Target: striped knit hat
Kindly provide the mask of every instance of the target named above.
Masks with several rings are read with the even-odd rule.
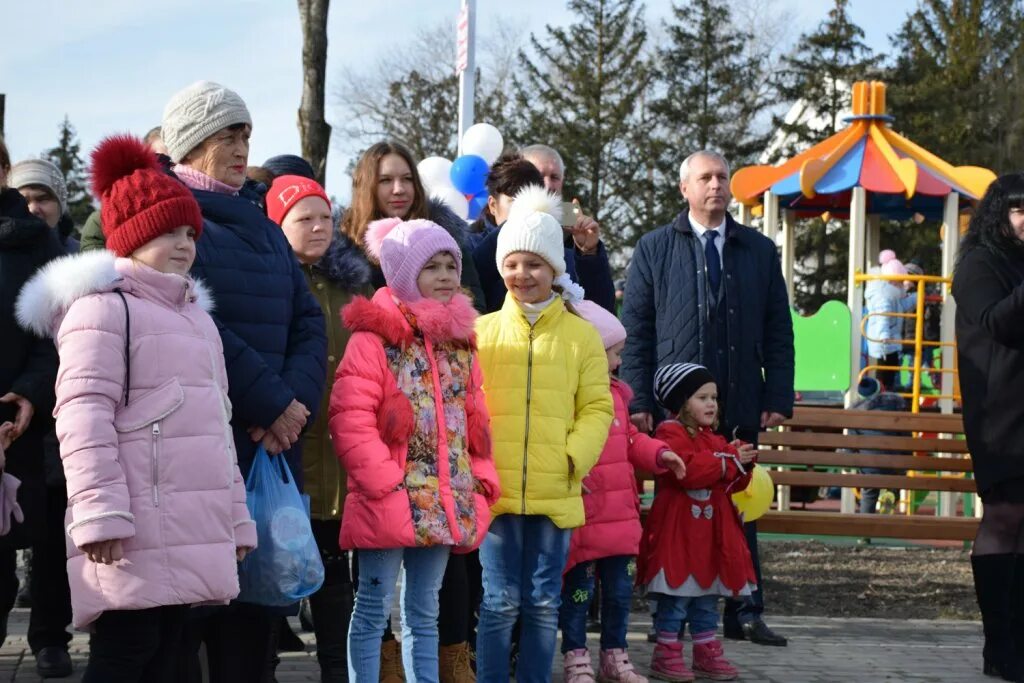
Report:
[[[659,368],[654,377],[654,396],[659,405],[672,414],[677,415],[690,397],[705,384],[715,382],[714,378],[708,369],[698,364],[688,363],[676,363]]]

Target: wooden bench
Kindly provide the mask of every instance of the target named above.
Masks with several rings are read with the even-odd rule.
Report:
[[[765,432],[760,435],[759,463],[770,468],[774,483],[778,486],[865,488],[971,494],[976,491],[974,480],[964,475],[972,470],[960,415],[954,415],[799,407],[781,430]],[[917,514],[859,514],[788,509],[787,496],[780,496],[779,510],[770,510],[758,523],[759,531],[775,533],[918,539],[973,540],[979,520],[971,518]],[[866,435],[843,433],[854,429],[906,433],[907,435]],[[891,474],[865,474],[860,472],[861,466],[899,471]],[[860,453],[863,448],[881,453]]]

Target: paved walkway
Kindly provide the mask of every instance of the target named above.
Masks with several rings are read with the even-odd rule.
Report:
[[[981,676],[981,629],[977,622],[780,617],[770,620],[771,625],[791,640],[788,648],[761,647],[747,642],[726,641],[727,656],[742,670],[741,681],[748,683],[828,683],[869,681],[977,683],[993,680]],[[0,681],[38,681],[33,658],[26,644],[27,610],[16,610],[11,614],[8,639],[0,651]],[[277,677],[278,683],[319,682],[319,672],[313,652],[312,634],[301,634],[307,645],[307,653],[283,653]],[[642,615],[635,613],[629,648],[639,669],[644,669],[649,660],[651,648],[644,635],[650,621]],[[78,633],[71,646],[77,672],[68,681],[79,681],[87,656],[87,637]],[[560,667],[556,666],[553,681],[562,681]]]

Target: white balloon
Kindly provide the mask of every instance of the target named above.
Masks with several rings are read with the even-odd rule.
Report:
[[[464,220],[468,220],[469,210],[469,203],[465,196],[456,189],[450,185],[448,187],[432,190],[430,196],[432,198],[442,202],[448,206],[454,213]]]
[[[436,156],[432,156],[421,160],[417,166],[417,169],[423,184],[429,194],[447,187],[454,189],[451,182],[450,173],[452,165],[452,161],[442,157]]]
[[[490,165],[501,155],[504,147],[503,137],[496,127],[487,123],[477,123],[465,131],[463,138],[462,155],[477,155],[481,157]]]

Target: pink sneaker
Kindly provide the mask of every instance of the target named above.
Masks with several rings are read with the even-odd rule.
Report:
[[[654,649],[650,669],[651,676],[658,679],[675,683],[689,683],[695,680],[694,672],[686,666],[683,657],[683,646],[681,642],[669,643],[657,643]]]
[[[717,639],[703,644],[693,644],[693,670],[702,677],[714,680],[735,680],[739,675],[739,671],[724,656],[723,647]]]
[[[577,649],[564,653],[563,674],[566,683],[595,683],[595,673],[592,667],[588,650],[584,649]]]
[[[599,683],[648,683],[647,679],[636,672],[634,667],[629,660],[626,649],[613,649],[611,650],[602,650],[600,654],[600,666],[598,679]]]

